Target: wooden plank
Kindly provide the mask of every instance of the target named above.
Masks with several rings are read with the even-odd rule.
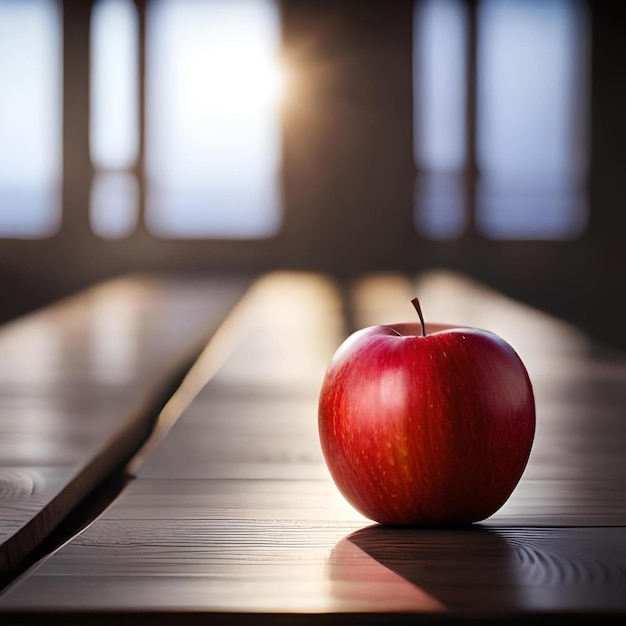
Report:
[[[209,385],[208,393],[197,398],[193,405],[167,436],[167,444],[158,447],[139,471],[141,478],[160,478],[315,479],[328,477],[318,440],[316,414],[316,401],[299,399],[270,402],[262,398],[222,400],[214,399],[211,393],[213,386]]]
[[[204,617],[226,623],[273,621],[284,615],[292,622],[316,620],[389,623],[389,616],[451,621],[463,618],[518,621],[543,617],[623,618],[626,608],[626,475],[623,455],[626,360],[600,351],[574,328],[455,275],[436,272],[416,278],[398,275],[368,276],[354,283],[347,307],[330,281],[306,274],[273,274],[256,284],[230,330],[237,338],[224,365],[217,368],[207,359],[203,386],[180,418],[137,467],[136,479],[98,520],[0,595],[0,616],[28,620],[120,618],[147,615],[167,623],[195,623]],[[342,311],[351,310],[358,325],[411,319],[410,298],[418,287],[424,310],[435,321],[452,321],[496,330],[513,344],[527,363],[536,388],[539,429],[528,470],[510,500],[491,519],[467,529],[384,529],[365,520],[344,501],[330,480],[320,452],[316,429],[317,395],[327,361],[347,331]]]
[[[136,276],[113,280],[0,328],[0,585],[8,579],[28,556],[59,523],[106,476],[129,459],[149,433],[164,396],[197,355],[213,331],[245,289],[248,281],[229,281],[218,279],[160,279]]]
[[[316,417],[319,388],[330,358],[345,333],[342,305],[338,290],[331,280],[317,274],[274,272],[261,279],[250,289],[236,315],[236,323],[229,327],[230,357],[214,372],[209,358],[205,367],[200,361],[198,377],[205,385],[165,440],[136,471],[139,477],[277,477],[306,478],[327,476],[318,442]]]
[[[73,468],[43,467],[34,468],[16,467],[2,467],[0,471],[0,546],[0,571],[8,577],[15,567],[25,556],[36,548],[44,534],[37,532],[35,521],[43,510],[48,510],[51,518],[62,519],[64,511],[58,511],[59,495],[63,489],[72,479],[74,472]]]

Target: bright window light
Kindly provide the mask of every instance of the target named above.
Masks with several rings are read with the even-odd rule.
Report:
[[[98,0],[93,7],[91,31],[91,104],[90,145],[92,161],[97,169],[124,169],[134,165],[138,151],[138,65],[137,61],[138,27],[136,7],[132,0]]]
[[[96,174],[91,191],[91,227],[95,234],[103,238],[112,239],[119,239],[130,236],[137,227],[139,214],[139,191],[137,179],[133,174],[122,172],[104,172]]]
[[[415,225],[419,233],[429,238],[446,240],[460,237],[466,229],[466,216],[461,172],[465,164],[465,149],[466,132],[465,123],[466,79],[465,74],[467,13],[462,0],[427,0],[415,4],[414,19],[414,140],[415,162],[419,173],[415,184],[414,215]]]
[[[431,239],[448,240],[458,238],[464,233],[466,226],[465,199],[465,191],[462,177],[458,175],[432,174],[425,174],[417,177],[415,191],[415,225],[419,233]]]
[[[61,124],[61,35],[59,4],[48,0],[0,0],[0,237],[31,238],[51,236],[59,229],[61,215],[60,200]]]
[[[414,14],[414,59],[415,77],[414,81],[415,151],[416,165],[423,170],[442,172],[461,171],[465,162],[465,101],[466,83],[465,72],[466,24],[467,16],[462,0],[426,0],[416,3]]]
[[[279,110],[284,78],[279,62],[280,14],[277,2],[270,0],[211,0],[204,2],[189,0],[156,0],[148,5],[147,108],[147,154],[148,192],[146,212],[147,227],[156,235],[164,237],[218,237],[251,238],[271,236],[279,230],[282,212],[279,173],[281,157]]]
[[[482,176],[478,199],[477,227],[484,235],[494,238],[564,239],[578,236],[586,227],[587,207],[582,194],[587,168],[584,130],[587,58],[583,3],[565,0],[545,0],[541,2],[526,2],[522,0],[483,0],[479,6],[479,85],[478,154]]]

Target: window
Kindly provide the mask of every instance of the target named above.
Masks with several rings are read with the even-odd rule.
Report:
[[[139,144],[139,110],[138,93],[139,83],[138,60],[138,16],[133,0],[98,0],[93,7],[91,29],[91,92],[90,143],[91,159],[95,169],[95,175],[91,193],[90,218],[93,231],[102,238],[117,239],[129,236],[136,228],[139,217],[139,185],[133,169],[137,164]]]
[[[496,239],[566,239],[579,236],[585,230],[587,215],[584,187],[587,173],[586,111],[588,41],[586,32],[587,18],[583,3],[577,0],[546,0],[540,3],[521,0],[483,0],[475,6],[476,16],[469,15],[471,5],[460,0],[429,0],[415,5],[415,142],[418,173],[415,204],[415,225],[424,236],[449,240],[461,236],[472,223],[480,235]],[[476,84],[470,84],[468,54],[475,54]],[[472,94],[476,94],[476,107],[468,106]],[[464,117],[472,110],[478,111],[474,119]],[[478,177],[473,181],[473,167],[477,165]],[[469,28],[473,16],[477,28]]]
[[[279,174],[281,157],[279,108],[282,80],[279,64],[280,14],[276,2],[255,0],[213,0],[203,3],[190,0],[157,0],[148,5],[147,102],[146,161],[148,190],[146,212],[147,227],[160,237],[211,237],[254,238],[270,236],[279,230],[282,208]]]
[[[586,80],[586,62],[583,11],[581,3],[564,0],[545,0],[541,2],[523,2],[519,0],[482,0],[479,15],[479,79],[478,160],[481,171],[476,219],[478,231],[492,238],[566,239],[580,235],[586,224],[586,205],[582,190],[587,167],[584,135]]]
[[[465,67],[466,35],[466,10],[461,0],[428,0],[417,4],[414,16],[415,45],[414,50],[414,97],[415,135],[414,140],[415,160],[419,171],[415,189],[415,219],[418,232],[433,239],[452,239],[460,236],[466,228],[466,216],[464,206],[464,192],[461,175],[465,166],[465,110],[466,90]]]
[[[61,34],[59,5],[51,0],[0,0],[0,236],[12,238],[39,238],[53,235],[59,228],[61,219],[60,194],[61,152]]]
[[[93,230],[102,237],[119,238],[132,234],[142,216],[150,232],[163,238],[256,238],[272,236],[279,230],[282,217],[282,201],[279,175],[281,158],[280,103],[283,81],[279,60],[280,32],[280,9],[275,0],[151,0],[145,9],[146,39],[145,163],[137,164],[140,140],[138,90],[138,17],[133,0],[98,0],[92,15],[92,71],[91,154],[96,173],[91,200],[91,221]],[[134,173],[145,171],[145,179],[140,187]]]

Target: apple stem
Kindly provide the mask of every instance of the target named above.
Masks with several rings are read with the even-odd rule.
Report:
[[[417,297],[416,297],[411,300],[411,301],[419,317],[421,323],[422,331],[422,336],[426,336],[425,324],[424,319],[419,301]]]

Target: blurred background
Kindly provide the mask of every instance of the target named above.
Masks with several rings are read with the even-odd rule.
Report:
[[[278,267],[322,271],[347,279],[380,269],[415,273],[435,266],[457,270],[575,323],[605,344],[626,349],[624,315],[626,255],[626,40],[620,2],[573,0],[367,0],[0,0],[0,323],[106,277],[134,271],[252,273]]]

